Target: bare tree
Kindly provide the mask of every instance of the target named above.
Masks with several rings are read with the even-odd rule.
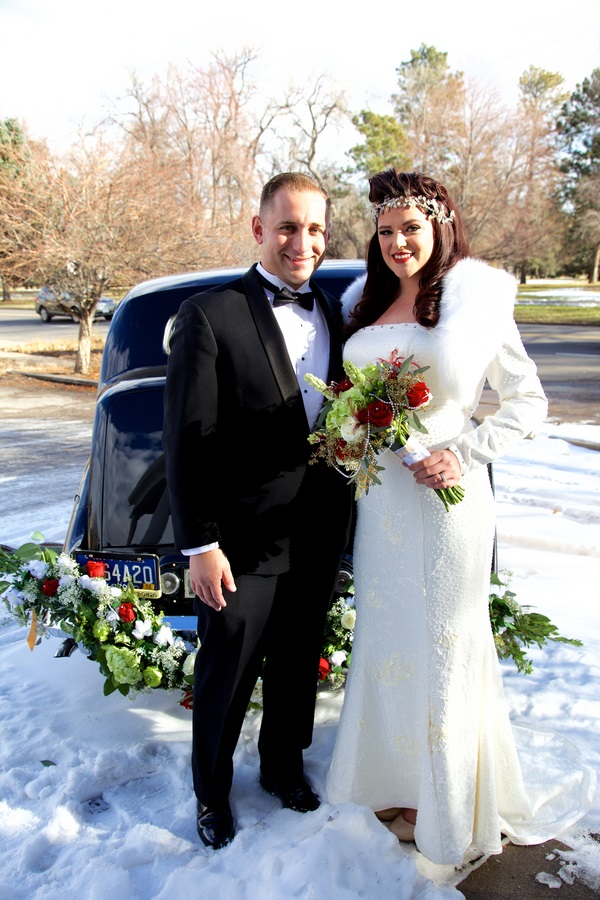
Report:
[[[464,127],[457,136],[452,155],[453,162],[448,171],[447,184],[460,209],[468,231],[474,255],[487,259],[497,259],[503,247],[498,237],[503,230],[498,224],[504,222],[508,214],[508,201],[516,175],[517,162],[512,133],[512,117],[509,111],[502,105],[496,92],[482,87],[470,79],[466,84],[463,113]]]
[[[151,275],[172,271],[176,261],[190,254],[188,230],[177,227],[181,222],[180,210],[174,201],[164,167],[143,166],[125,148],[108,144],[102,134],[83,140],[64,157],[54,157],[44,145],[29,144],[26,165],[21,167],[19,178],[10,178],[0,171],[0,249],[4,269],[16,283],[49,283],[73,295],[80,309],[79,340],[75,371],[82,373],[89,371],[91,334],[94,311],[100,296],[114,284],[126,284]]]
[[[254,245],[248,225],[251,209],[255,209],[260,189],[265,135],[281,111],[280,107],[269,103],[258,115],[255,111],[255,88],[250,77],[250,68],[256,56],[250,49],[229,56],[217,52],[208,66],[188,68],[185,72],[171,66],[164,81],[156,78],[146,88],[134,76],[129,99],[134,102],[132,112],[114,118],[127,135],[131,151],[139,160],[153,160],[153,165],[167,167],[172,191],[185,212],[186,223],[196,243],[196,265],[231,264],[250,261],[254,252]]]

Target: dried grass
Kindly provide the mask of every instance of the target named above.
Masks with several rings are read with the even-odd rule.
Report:
[[[13,343],[7,344],[0,344],[0,352],[21,353],[31,355],[37,355],[35,354],[50,356],[60,355],[66,353],[76,353],[78,345],[78,340],[74,338],[69,340],[66,339],[49,341],[39,340],[18,344]],[[97,352],[103,350],[105,342],[105,336],[92,336],[91,341],[91,352]]]

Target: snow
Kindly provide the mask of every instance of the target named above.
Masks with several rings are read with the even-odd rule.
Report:
[[[274,900],[318,897],[418,900],[459,897],[463,872],[429,863],[410,845],[400,845],[365,807],[321,805],[318,811],[304,816],[284,809],[257,785],[259,715],[248,715],[236,753],[232,806],[239,830],[233,843],[217,853],[202,847],[196,835],[190,765],[191,715],[179,703],[179,695],[158,691],[129,700],[117,693],[105,698],[99,669],[78,652],[66,660],[52,657],[58,643],[49,639],[31,653],[25,642],[25,630],[5,619],[0,628],[0,899],[81,897],[157,900],[188,895]],[[511,662],[501,664],[513,723],[557,731],[569,738],[600,773],[600,625],[597,614],[600,546],[600,452],[600,427],[583,424],[547,424],[495,465],[500,571],[511,571],[510,586],[520,602],[548,615],[565,636],[581,638],[583,647],[551,643],[545,650],[532,649],[533,674],[520,676]],[[62,501],[50,503],[46,490],[14,483],[19,493],[18,512],[4,515],[0,542],[15,545],[39,528],[56,541],[64,534],[77,481],[75,470]],[[561,879],[568,883],[573,868],[591,889],[600,888],[600,845],[589,836],[600,831],[600,788],[588,815],[559,838],[574,851],[562,851]],[[344,691],[318,695],[314,741],[306,756],[307,775],[322,793]],[[537,876],[541,883],[556,888],[560,880],[542,871]],[[0,492],[6,499],[13,487],[5,482]]]

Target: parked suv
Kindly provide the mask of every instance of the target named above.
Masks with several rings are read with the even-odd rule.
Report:
[[[39,315],[42,322],[46,323],[55,317],[66,317],[78,322],[80,317],[80,307],[78,301],[65,291],[57,291],[49,286],[44,286],[35,299],[35,312]],[[108,320],[112,318],[117,306],[116,301],[111,298],[102,296],[96,305],[94,313],[95,318],[103,317]]]
[[[188,297],[239,277],[244,269],[221,269],[154,279],[135,286],[118,305],[108,332],[100,372],[90,456],[79,487],[64,547],[82,563],[91,558],[108,561],[108,577],[116,582],[129,578],[148,596],[161,599],[159,605],[176,628],[195,628],[195,620],[181,618],[192,615],[187,562],[175,547],[169,508],[162,443],[163,400],[170,329],[180,304]],[[314,274],[315,281],[329,294],[340,296],[347,285],[365,271],[363,261],[325,261]],[[345,566],[340,573],[339,592],[347,586],[348,574]]]

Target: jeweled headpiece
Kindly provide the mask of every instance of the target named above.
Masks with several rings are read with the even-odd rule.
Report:
[[[455,215],[453,209],[448,216],[445,211],[435,198],[430,198],[420,195],[421,196],[399,197],[387,197],[381,202],[372,204],[372,218],[375,225],[380,215],[390,209],[414,207],[419,208],[427,218],[436,219],[441,225],[453,223]]]

